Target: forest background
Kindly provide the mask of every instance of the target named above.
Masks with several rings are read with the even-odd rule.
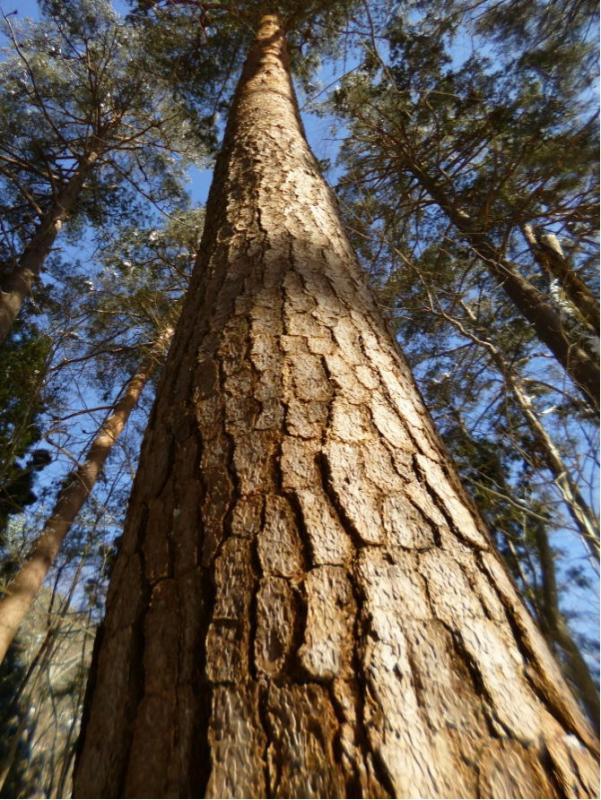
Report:
[[[595,407],[574,352],[596,364],[599,336],[586,302],[598,292],[596,4],[584,2],[445,2],[345,2],[332,29],[302,31],[296,40],[295,63],[301,111],[309,142],[338,198],[347,229],[442,436],[534,616],[591,717],[598,704],[598,447]],[[119,112],[127,121],[86,176],[0,355],[0,539],[3,585],[11,581],[47,522],[65,477],[86,458],[90,444],[146,358],[159,367],[200,242],[202,209],[243,49],[225,41],[220,13],[196,3],[44,2],[3,0],[3,54],[0,99],[0,253],[3,279],[24,254],[64,185],[76,174],[86,130]],[[89,658],[154,390],[151,378],[64,541],[33,612],[28,615],[2,667],[3,729],[0,769],[3,796],[60,796],[67,793]],[[535,319],[526,319],[490,263],[508,263],[554,309],[570,354],[563,362]]]

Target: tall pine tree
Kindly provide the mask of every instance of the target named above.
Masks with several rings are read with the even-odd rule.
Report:
[[[75,796],[359,797],[388,796],[595,796],[597,789],[596,742],[520,600],[440,444],[408,370],[380,316],[340,224],[335,203],[304,140],[289,72],[285,25],[300,21],[257,3],[256,36],[240,79],[210,194],[201,252],[171,349],[145,440],[121,550],[112,576],[106,621],[96,647],[75,777]]]

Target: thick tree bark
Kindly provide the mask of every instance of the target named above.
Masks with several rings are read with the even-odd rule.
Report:
[[[75,797],[287,797],[594,796],[597,791],[596,742],[460,487],[433,429],[407,368],[377,312],[340,225],[335,205],[302,134],[287,67],[284,39],[276,17],[264,17],[243,72],[210,195],[201,254],[170,353],[145,441],[121,549],[110,584],[107,615],[95,652],[75,773]]]
[[[529,281],[521,275],[518,267],[501,255],[485,231],[475,229],[469,217],[458,208],[442,186],[428,174],[420,165],[408,158],[407,165],[416,179],[445,213],[482,261],[495,281],[511,300],[526,320],[530,322],[540,341],[545,344],[578,388],[595,415],[599,412],[600,386],[600,372],[598,360],[582,348],[578,342],[572,341],[559,313],[544,295]]]
[[[8,586],[4,597],[0,598],[0,664],[4,659],[7,651],[17,633],[24,618],[29,611],[60,549],[61,544],[91,492],[113,447],[125,425],[155,367],[156,362],[154,356],[147,360],[128,382],[123,393],[93,439],[84,461],[67,478],[41,534],[34,543],[27,559]]]
[[[568,510],[593,558],[599,562],[599,522],[593,511],[585,501],[566,467],[558,450],[537,415],[518,375],[505,359],[500,351],[489,341],[478,336],[464,326],[462,322],[435,305],[428,291],[431,301],[431,312],[439,314],[458,329],[462,335],[488,351],[504,380],[508,389],[521,409],[542,457],[553,477]],[[536,522],[535,536],[542,580],[542,594],[530,586],[529,600],[548,642],[555,652],[561,651],[563,655],[564,674],[569,678],[576,693],[586,710],[597,732],[599,727],[599,696],[588,666],[571,634],[565,618],[559,607],[555,573],[555,561],[544,526]],[[525,588],[530,583],[524,574],[510,537],[505,537],[507,548],[505,559],[510,569]],[[476,317],[467,304],[463,308],[472,321],[476,323]],[[459,414],[456,420],[466,434],[462,418]]]
[[[30,295],[34,283],[39,276],[58,234],[77,203],[83,184],[97,158],[97,154],[92,152],[83,157],[73,175],[58,194],[54,198],[51,205],[42,218],[31,239],[23,251],[16,265],[2,281],[0,287],[0,343],[6,339],[25,299]]]

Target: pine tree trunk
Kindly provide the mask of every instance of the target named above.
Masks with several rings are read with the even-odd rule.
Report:
[[[600,309],[598,301],[567,260],[556,237],[548,235],[539,239],[530,225],[523,225],[523,234],[535,258],[545,273],[556,279],[575,310],[594,335],[598,338],[600,331]]]
[[[578,342],[573,341],[558,312],[541,291],[520,274],[519,268],[501,255],[485,231],[475,230],[470,219],[459,210],[442,187],[416,163],[408,160],[407,165],[415,177],[445,213],[482,261],[495,281],[511,300],[522,315],[532,326],[539,340],[547,347],[575,384],[596,416],[599,412],[600,386],[600,372],[598,360],[582,348]]]
[[[555,558],[544,525],[537,523],[535,531],[535,538],[541,566],[542,594],[540,605],[543,619],[543,631],[551,646],[562,650],[564,655],[565,673],[577,689],[580,698],[598,732],[599,728],[599,693],[590,673],[589,669],[578,647],[570,634],[568,626],[559,606],[555,566]]]
[[[512,392],[525,417],[534,439],[540,448],[543,460],[551,473],[572,518],[581,535],[583,542],[590,552],[593,558],[598,562],[600,557],[600,540],[599,523],[591,508],[586,502],[564,463],[560,453],[535,412],[519,378],[513,374],[507,364],[503,364],[500,368],[505,378],[507,386]]]
[[[78,199],[84,182],[97,158],[97,153],[89,153],[82,159],[75,172],[63,188],[54,198],[50,207],[43,216],[30,241],[25,248],[13,270],[2,281],[0,287],[0,343],[6,339],[25,299],[30,295],[34,283],[39,276],[59,232],[72,211]]]
[[[210,195],[201,254],[170,353],[143,448],[121,551],[111,579],[106,620],[96,645],[75,772],[76,797],[495,797],[594,796],[597,791],[596,742],[461,489],[435,434],[407,368],[377,312],[340,225],[335,205],[304,139],[288,73],[284,38],[275,17],[264,17],[241,79]]]
[[[519,375],[503,356],[499,349],[488,340],[477,337],[451,316],[444,314],[445,318],[459,329],[461,334],[487,350],[503,378],[507,388],[513,395],[524,416],[544,462],[552,475],[573,520],[593,558],[598,562],[600,557],[600,541],[599,521],[592,509],[586,502],[565,464],[559,451],[537,415],[529,398]],[[473,322],[476,318],[468,306],[463,306]]]
[[[128,382],[122,395],[96,434],[84,461],[67,478],[41,534],[33,544],[28,558],[7,587],[5,596],[0,599],[0,664],[4,659],[7,651],[17,633],[24,618],[29,611],[60,549],[61,544],[91,492],[115,443],[120,435],[132,411],[136,407],[143,389],[155,368],[155,360],[151,357]]]

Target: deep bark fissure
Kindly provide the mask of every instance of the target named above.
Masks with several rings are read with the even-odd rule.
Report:
[[[578,738],[582,740],[582,729],[576,724],[573,715],[566,711],[565,705],[555,690],[549,691],[549,686],[544,684],[528,666],[536,658],[536,654],[531,644],[531,638],[524,625],[524,621],[518,619],[515,609],[506,599],[503,594],[495,587],[496,593],[504,609],[507,620],[512,630],[516,642],[524,660],[525,665],[524,674],[530,686],[542,704],[546,706],[550,714],[556,718],[562,727]],[[482,570],[491,576],[491,585],[495,586],[493,577],[480,559]]]
[[[512,732],[499,716],[495,712],[494,700],[487,689],[486,684],[479,665],[466,647],[460,633],[452,629],[442,620],[438,619],[439,623],[444,627],[452,642],[457,657],[461,662],[469,675],[475,690],[482,699],[482,711],[489,727],[489,732],[492,737],[497,738],[504,736],[511,738]]]
[[[336,511],[337,517],[345,531],[349,536],[355,548],[359,551],[365,546],[363,539],[345,510],[344,504],[339,496],[336,492],[333,485],[332,474],[328,460],[324,453],[320,452],[316,457],[316,461],[321,479],[322,488]]]
[[[351,665],[354,671],[355,683],[353,690],[354,710],[358,723],[354,732],[354,740],[362,756],[363,764],[367,763],[367,756],[371,752],[367,735],[363,721],[363,712],[364,696],[367,686],[367,681],[363,673],[359,651],[360,644],[365,634],[365,622],[362,618],[361,606],[362,598],[355,583],[351,582],[355,602],[357,610],[355,616],[353,627],[353,638],[354,644],[351,656]],[[361,778],[358,764],[356,765],[352,776],[351,785],[361,787]],[[349,797],[362,796],[361,792],[356,795],[349,793]]]
[[[265,738],[265,743],[263,751],[263,761],[264,767],[263,772],[263,776],[265,788],[265,797],[270,798],[276,796],[273,790],[273,786],[277,785],[278,775],[272,775],[269,765],[269,752],[271,745],[271,726],[269,720],[267,695],[268,689],[263,685],[259,684],[258,689],[259,696],[258,707],[258,714],[260,722]]]
[[[555,717],[562,727],[567,729],[571,734],[579,739],[581,735],[578,726],[574,725],[574,720],[571,715],[566,713],[561,703],[557,703],[555,698],[549,695],[548,687],[542,685],[536,677],[530,670],[526,668],[524,674],[533,691],[541,702],[548,710],[551,715]],[[532,660],[533,652],[528,646],[520,626],[516,619],[512,609],[506,607],[507,617],[526,665]]]
[[[551,754],[548,748],[543,744],[541,748],[541,762],[543,765],[555,791],[555,797],[560,798],[566,796],[570,787],[566,787],[560,771],[559,771]]]
[[[376,779],[387,794],[391,798],[395,797],[396,791],[395,786],[395,782],[391,774],[385,761],[382,757],[379,751],[371,751],[372,762],[374,769]]]
[[[414,461],[414,468],[416,475],[421,478],[421,482],[435,507],[442,515],[450,529],[453,533],[461,542],[475,552],[488,544],[484,542],[479,548],[474,546],[474,542],[469,538],[465,536],[461,530],[457,525],[452,515],[429,482],[422,466],[415,458]],[[435,533],[435,540],[441,543],[440,530]]]
[[[202,798],[205,794],[206,788],[210,779],[211,767],[210,753],[211,749],[208,735],[210,714],[212,699],[212,687],[201,673],[200,666],[206,659],[206,636],[210,618],[210,613],[205,613],[205,624],[200,628],[203,633],[199,638],[198,658],[199,664],[195,684],[203,699],[198,708],[195,728],[192,738],[193,745],[192,750],[196,755],[191,761],[191,766],[188,780],[189,788],[187,792],[183,793],[192,797],[196,792]],[[208,584],[208,576],[205,572],[204,577]],[[211,602],[207,602],[207,607],[212,608]]]
[[[355,742],[362,756],[364,772],[369,766],[368,758],[372,759],[376,779],[382,789],[391,797],[395,797],[395,788],[388,771],[371,746],[365,723],[365,706],[368,689],[368,680],[365,674],[362,656],[368,636],[369,623],[364,608],[366,597],[362,592],[358,581],[354,580],[350,582],[354,599],[356,611],[353,623],[353,646],[351,656],[351,664],[353,671],[355,683],[353,687],[353,695],[356,724],[354,732]],[[365,787],[362,783],[359,765],[356,771],[360,791],[357,795],[348,793],[348,797],[363,797],[368,796],[365,792]],[[353,575],[357,573],[357,560],[356,555],[349,574]]]
[[[432,534],[434,547],[442,547],[442,540],[441,533],[437,526],[425,515],[420,507],[410,498],[407,498],[410,504],[423,520],[425,525],[427,525]],[[430,547],[425,547],[421,548],[417,547],[413,549],[417,552],[424,552],[432,548]]]
[[[256,665],[254,649],[257,638],[258,622],[258,595],[262,574],[261,563],[258,550],[258,545],[255,539],[251,548],[251,567],[254,579],[249,607],[249,636],[248,647],[249,673],[252,680],[258,681],[260,677]],[[265,506],[263,506],[261,516],[262,527],[264,526],[265,518]]]

